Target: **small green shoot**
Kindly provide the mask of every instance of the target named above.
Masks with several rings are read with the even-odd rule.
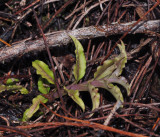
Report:
[[[19,80],[14,78],[9,78],[6,83],[6,85],[0,83],[0,93],[6,91],[10,91],[15,92],[20,91],[22,95],[23,94],[28,94],[29,92],[26,88],[21,85],[15,83],[19,82]]]

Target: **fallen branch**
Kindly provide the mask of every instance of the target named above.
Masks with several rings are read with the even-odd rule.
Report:
[[[122,34],[126,32],[135,22],[135,21],[132,22],[120,24],[115,23],[110,25],[104,25],[96,27],[97,26],[93,26],[81,28],[69,31],[59,31],[51,33],[45,34],[49,47],[54,47],[62,45],[67,45],[71,40],[69,36],[67,35],[71,35],[75,37],[80,40],[83,39],[88,39],[100,37],[113,35],[118,34]],[[0,60],[1,64],[3,61],[8,61],[11,59],[20,55],[23,55],[30,52],[36,52],[44,50],[45,48],[44,42],[42,38],[40,38],[36,40],[31,40],[31,38],[15,43],[13,43],[11,47],[4,47],[0,49]],[[142,33],[146,33],[149,31],[160,32],[160,20],[154,20],[150,21],[142,21],[140,22],[134,27],[132,29],[129,33],[129,34]]]

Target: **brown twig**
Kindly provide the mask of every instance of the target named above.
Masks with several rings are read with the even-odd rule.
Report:
[[[105,25],[97,27],[94,26],[86,27],[70,31],[60,31],[46,34],[46,39],[49,47],[55,47],[59,45],[66,45],[71,41],[69,36],[68,35],[68,34],[73,36],[80,40],[81,39],[88,39],[100,37],[105,36],[113,35],[118,34],[122,34],[128,30],[135,22],[135,21],[127,23],[119,24],[117,24]],[[25,40],[12,44],[12,47],[5,47],[0,49],[0,62],[2,62],[8,60],[17,56],[25,54],[25,53],[41,51],[45,49],[44,43],[42,38],[40,38],[36,40]],[[159,32],[160,30],[159,25],[160,27],[160,20],[151,20],[146,22],[142,21],[140,22],[134,27],[133,27],[129,33],[132,34],[141,33],[145,33],[147,29],[148,30]]]
[[[31,7],[40,1],[41,0],[37,0],[35,1],[23,9],[19,11],[18,11],[14,14],[16,15],[22,12]]]
[[[21,129],[19,129],[15,127],[8,126],[0,125],[0,130],[3,131],[8,131],[16,133],[22,135],[26,137],[31,137],[28,132],[25,131]]]
[[[97,3],[89,7],[80,17],[74,26],[73,29],[77,29],[76,28],[81,21],[88,13],[89,12],[96,7],[99,6],[99,2],[97,2]],[[105,0],[101,1],[101,3],[103,3],[108,1],[110,0]]]
[[[152,132],[150,132],[146,129],[145,129],[139,125],[134,123],[135,122],[133,122],[122,116],[118,116],[122,119],[126,121],[125,122],[129,123],[134,126],[149,134],[151,135],[149,136],[153,136],[153,135],[157,137],[159,137],[159,135],[157,135]],[[116,112],[115,111],[115,113],[116,113]]]
[[[116,43],[111,50],[105,57],[102,61],[101,64],[103,64],[103,63],[111,54],[119,42],[123,39],[128,35],[131,30],[132,32],[132,30],[140,21],[144,19],[145,16],[149,13],[160,4],[160,1],[158,0],[157,0],[156,4],[152,7],[145,13],[143,17],[142,17],[133,24],[132,25],[123,35]]]
[[[43,28],[44,31],[50,23],[62,10],[70,4],[73,0],[70,0],[68,1],[55,13],[51,18],[45,25]]]
[[[137,100],[140,100],[140,97],[141,99],[145,91],[146,90],[148,89],[146,88],[150,81],[152,76],[155,71],[155,69],[158,63],[160,54],[160,47],[158,50],[158,56],[152,69],[152,71],[147,80],[145,84],[147,86],[144,86],[139,96],[139,99]]]
[[[58,122],[42,123],[38,123],[30,125],[24,126],[19,126],[17,127],[23,129],[36,127],[47,126],[53,126],[54,129],[56,125],[57,126],[72,126],[83,127],[81,126],[86,127],[88,127],[98,129],[96,128],[100,129],[113,132],[118,133],[124,135],[135,137],[146,137],[146,136],[139,134],[137,134],[129,132],[124,131],[111,127],[96,123],[87,121],[88,120],[82,120],[74,118],[70,118],[65,116],[60,115],[56,113],[52,110],[48,108],[45,104],[41,102],[41,103],[46,109],[50,111],[57,116],[73,122]]]
[[[38,25],[40,32],[42,35],[44,42],[45,47],[47,51],[49,58],[52,68],[52,69],[54,76],[55,79],[54,79],[58,94],[60,98],[63,108],[64,109],[65,109],[64,106],[64,102],[62,98],[62,93],[61,95],[60,89],[57,78],[56,74],[55,69],[52,58],[49,48],[46,38],[44,34],[41,26],[38,20],[35,10],[33,8],[34,15],[36,19],[36,21]]]

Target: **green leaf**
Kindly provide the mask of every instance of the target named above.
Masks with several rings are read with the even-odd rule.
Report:
[[[26,109],[26,110],[23,115],[22,121],[24,121],[24,122],[29,120],[38,110],[39,108],[40,102],[41,102],[45,103],[49,100],[47,99],[41,95],[38,95],[37,97],[32,100],[32,106],[31,104],[30,108]]]
[[[127,55],[125,50],[125,46],[123,42],[121,40],[121,46],[119,43],[118,45],[120,52],[120,54],[116,57],[112,59],[108,60],[106,60],[103,64],[103,65],[98,67],[96,72],[94,74],[94,79],[99,80],[106,77],[109,77],[114,74],[117,76],[121,75],[122,71],[125,66],[125,64],[127,61]]]
[[[49,69],[48,65],[43,62],[39,60],[36,60],[32,62],[32,65],[37,71],[36,70],[37,74],[41,75],[43,79],[44,78],[47,79],[49,83],[54,84],[54,77],[53,72]]]
[[[38,88],[41,93],[45,94],[49,93],[50,90],[49,83],[45,78],[44,80],[41,76],[38,81]]]
[[[119,77],[112,75],[112,77],[105,79],[108,81],[110,82],[108,83],[116,83],[122,86],[126,89],[128,96],[130,93],[130,86],[128,82],[125,78],[126,77]]]
[[[127,54],[125,50],[125,46],[123,42],[121,40],[121,46],[119,43],[118,46],[120,51],[120,55],[119,56],[115,58],[116,65],[117,67],[115,72],[113,73],[117,76],[120,76],[122,74],[123,68],[124,68],[126,63],[127,63]]]
[[[73,84],[66,87],[64,87],[64,92],[67,91],[68,95],[81,107],[83,111],[85,110],[85,106],[83,101],[82,100],[79,96],[79,92],[82,91],[89,91],[90,95],[91,95],[92,103],[93,105],[92,110],[99,107],[100,97],[99,93],[98,92],[98,88],[103,88],[109,91],[115,98],[118,101],[124,102],[123,96],[121,91],[119,87],[116,85],[113,84],[116,83],[124,87],[127,90],[128,96],[130,92],[130,87],[126,79],[125,78],[120,76],[127,61],[127,55],[125,49],[124,43],[122,42],[121,41],[121,45],[118,45],[120,52],[120,54],[116,57],[112,59],[106,60],[103,65],[98,67],[97,70],[94,75],[94,79],[89,80],[89,81],[78,84]],[[79,68],[81,68],[77,64],[81,64],[80,63],[76,63],[79,62],[77,60],[74,68],[74,73],[76,81],[78,82],[81,78],[79,80]],[[76,48],[76,58],[80,58],[79,54],[77,53],[78,51]],[[82,78],[84,76],[84,72],[83,74]],[[72,36],[71,37],[73,40]]]
[[[25,87],[22,87],[18,90],[22,93],[20,94],[28,94],[29,92]],[[20,84],[19,86],[21,86]]]
[[[18,80],[20,79],[10,78],[8,80],[7,78],[6,85],[12,85],[20,81]]]
[[[85,107],[83,100],[79,97],[79,91],[77,90],[70,90],[65,87],[64,86],[64,90],[67,91],[68,95],[82,108],[82,109],[84,113]]]
[[[107,60],[105,61],[104,61],[103,65],[98,67],[96,72],[94,74],[94,79],[99,80],[103,78],[112,74],[112,73],[116,68],[116,66],[114,64],[114,60]]]
[[[117,100],[121,100],[119,101],[124,102],[123,96],[119,88],[118,86],[117,88],[117,86],[110,83],[106,80],[101,80],[99,81],[101,84],[102,85],[97,87],[103,88],[110,92],[116,99]]]
[[[77,83],[80,79],[82,79],[85,74],[86,68],[86,61],[84,53],[83,46],[81,44],[75,37],[71,36],[70,36],[74,43],[76,48],[75,52],[76,56],[76,63],[73,67],[73,73],[76,80]]]
[[[6,86],[2,84],[0,84],[0,93],[6,90]]]
[[[125,68],[125,64],[127,61],[127,55],[125,50],[125,46],[123,42],[121,40],[121,46],[119,43],[118,45],[120,52],[120,54],[116,57],[112,59],[108,60],[105,61],[103,65],[98,67],[97,70],[94,75],[94,80],[99,80],[97,85],[97,87],[105,88],[107,90],[116,98],[116,100],[124,101],[123,96],[118,86],[112,84],[112,83],[116,83],[121,85],[122,86],[126,89],[128,94],[130,93],[130,87],[127,81],[124,77],[119,77],[122,73],[124,66]],[[99,81],[100,83],[98,83]]]
[[[88,85],[88,89],[91,96],[92,102],[92,111],[97,108],[99,107],[100,101],[100,94],[98,92],[98,88],[96,88],[92,85],[89,83]]]
[[[0,84],[0,93],[4,91],[13,91],[11,92],[20,91],[21,93],[22,94],[28,94],[29,92],[26,88],[20,85],[6,85]]]

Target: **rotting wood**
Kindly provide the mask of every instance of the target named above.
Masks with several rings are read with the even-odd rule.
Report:
[[[119,23],[114,23],[110,25],[94,26],[86,27],[68,31],[59,31],[45,34],[49,47],[54,47],[63,45],[67,45],[71,40],[69,36],[67,35],[71,35],[75,37],[80,40],[83,39],[88,39],[100,37],[113,35],[118,34],[122,34],[126,32],[135,22],[134,20],[133,22],[118,24]],[[45,50],[45,47],[44,42],[42,38],[40,38],[36,40],[31,40],[31,38],[27,38],[29,39],[25,40],[15,43],[13,43],[11,47],[4,47],[0,49],[0,63],[5,62],[3,61],[8,61],[11,59],[20,55],[23,55],[30,52],[36,52],[40,51]],[[147,31],[149,31],[160,32],[160,20],[151,20],[149,21],[142,21],[140,22],[134,27],[132,29],[129,33],[130,34],[143,33],[147,33]]]

